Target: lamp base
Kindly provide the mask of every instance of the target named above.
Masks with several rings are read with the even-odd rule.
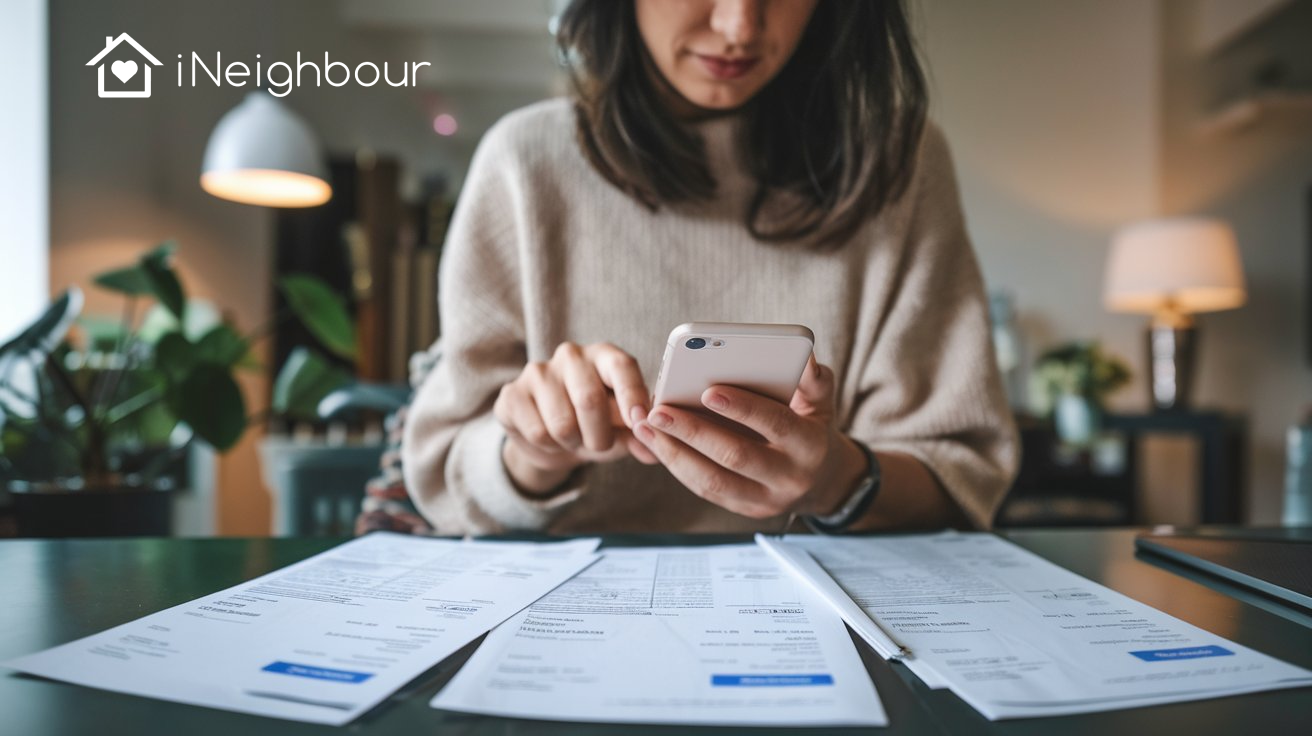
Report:
[[[1179,325],[1151,324],[1147,330],[1148,363],[1150,372],[1149,390],[1153,407],[1158,410],[1180,410],[1190,408],[1197,351],[1198,334],[1196,327],[1191,324]]]

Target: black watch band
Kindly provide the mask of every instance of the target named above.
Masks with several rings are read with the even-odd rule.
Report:
[[[881,467],[875,454],[861,442],[852,440],[866,458],[866,471],[842,506],[832,514],[824,516],[805,516],[804,520],[815,532],[826,534],[832,534],[844,531],[864,515],[873,503],[881,487],[882,476]]]

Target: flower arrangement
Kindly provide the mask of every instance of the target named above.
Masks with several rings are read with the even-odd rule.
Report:
[[[1091,443],[1099,431],[1105,398],[1128,383],[1131,375],[1127,365],[1119,358],[1103,351],[1096,341],[1068,343],[1048,351],[1039,358],[1031,378],[1031,406],[1037,415],[1053,418],[1059,437],[1069,445],[1081,446]]]
[[[1069,343],[1045,352],[1038,360],[1031,381],[1032,406],[1039,415],[1046,416],[1051,414],[1060,396],[1081,397],[1101,407],[1106,397],[1129,383],[1131,374],[1125,362],[1116,356],[1104,352],[1097,341]]]

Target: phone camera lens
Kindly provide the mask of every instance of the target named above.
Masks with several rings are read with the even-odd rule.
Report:
[[[706,344],[705,338],[694,337],[687,340],[685,344],[687,348],[695,350],[703,348]]]

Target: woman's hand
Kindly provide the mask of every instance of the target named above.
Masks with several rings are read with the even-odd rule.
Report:
[[[607,342],[582,346],[569,342],[560,344],[549,361],[529,363],[515,380],[502,387],[492,410],[508,435],[501,455],[509,474],[522,491],[541,494],[561,485],[575,468],[590,462],[610,462],[630,454],[646,464],[655,464],[657,460],[630,432],[634,422],[646,416],[649,393],[635,358]]]
[[[865,456],[855,444],[835,427],[834,375],[831,369],[817,363],[811,356],[795,394],[788,405],[740,388],[720,385],[709,387],[702,395],[702,403],[710,410],[760,433],[762,439],[754,439],[687,410],[665,405],[654,408],[645,422],[638,423],[633,432],[682,483],[699,496],[734,513],[760,519],[791,513],[824,515],[836,512],[865,471]]]

